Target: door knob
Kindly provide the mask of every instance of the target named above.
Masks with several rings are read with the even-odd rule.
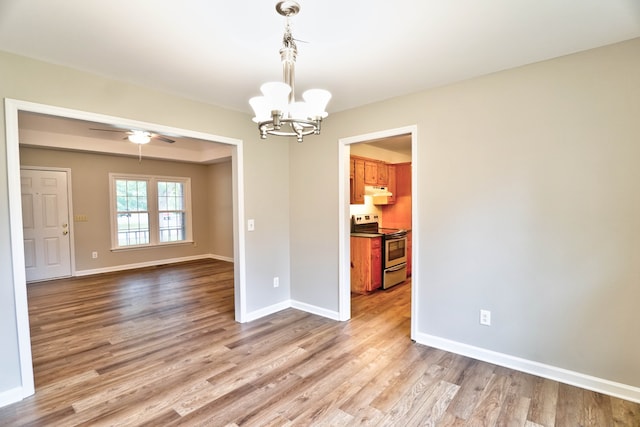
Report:
[[[63,232],[63,236],[64,234],[65,236],[70,232],[68,230],[64,230]]]

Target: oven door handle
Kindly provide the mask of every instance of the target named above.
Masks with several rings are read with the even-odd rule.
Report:
[[[385,273],[389,273],[398,271],[403,269],[406,268],[406,264],[404,263],[397,266],[389,268],[384,270]]]

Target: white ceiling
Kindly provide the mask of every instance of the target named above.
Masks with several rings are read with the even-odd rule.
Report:
[[[229,160],[232,155],[232,146],[225,144],[187,137],[171,133],[157,133],[152,129],[146,129],[155,135],[173,140],[171,144],[154,136],[149,143],[141,147],[128,141],[127,138],[130,128],[122,125],[112,125],[108,124],[21,111],[18,116],[20,145],[26,146],[88,152],[135,157],[141,156],[145,158],[168,159],[175,161],[209,164]]]
[[[640,36],[640,0],[634,0],[376,0],[299,0],[302,12],[293,19],[293,37],[306,42],[298,42],[297,94],[310,87],[326,88],[334,94],[328,108],[330,113],[409,93],[633,38]],[[250,112],[247,100],[258,93],[262,82],[281,79],[280,49],[284,19],[275,12],[275,0],[135,0],[88,1],[84,0],[0,0],[0,49],[134,83],[244,112]]]

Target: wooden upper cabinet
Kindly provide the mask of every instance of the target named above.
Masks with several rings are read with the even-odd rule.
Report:
[[[377,174],[377,162],[373,161],[364,161],[365,172],[364,179],[364,183],[367,185],[378,185]]]
[[[396,201],[396,191],[397,187],[396,182],[396,166],[392,164],[387,164],[388,183],[387,185],[389,190],[392,194],[392,196],[388,196],[387,200],[387,204],[394,204]]]
[[[353,178],[350,180],[351,184],[351,204],[364,204],[364,197],[365,175],[365,160],[356,158],[352,160],[354,172],[353,173]]]
[[[388,185],[388,177],[387,164],[383,162],[372,160],[365,160],[365,177],[364,181],[366,185],[383,186]]]
[[[395,171],[394,166],[378,160],[363,158],[356,156],[351,156],[350,161],[350,185],[351,195],[350,199],[351,204],[364,204],[364,189],[365,185],[380,186],[390,186],[395,184]],[[394,203],[393,199],[387,203]],[[392,188],[391,193],[395,192]]]
[[[382,186],[387,186],[388,184],[388,164],[384,163],[381,162],[377,164],[377,185]]]

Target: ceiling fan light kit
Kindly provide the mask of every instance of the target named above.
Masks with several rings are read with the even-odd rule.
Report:
[[[133,130],[134,131],[131,131],[127,138],[132,143],[141,145],[149,143],[151,139],[151,134],[149,133],[150,132]]]
[[[295,101],[295,63],[297,55],[297,48],[291,30],[289,18],[296,15],[301,8],[296,1],[281,1],[276,4],[276,11],[287,19],[283,39],[283,46],[280,50],[281,59],[283,67],[283,82],[269,82],[261,85],[262,96],[252,97],[249,102],[256,116],[252,120],[258,124],[261,139],[266,139],[268,135],[291,137],[296,137],[298,142],[302,142],[305,135],[320,134],[322,120],[327,117],[326,107],[331,97],[331,93],[322,89],[311,89],[303,92],[303,101]]]

